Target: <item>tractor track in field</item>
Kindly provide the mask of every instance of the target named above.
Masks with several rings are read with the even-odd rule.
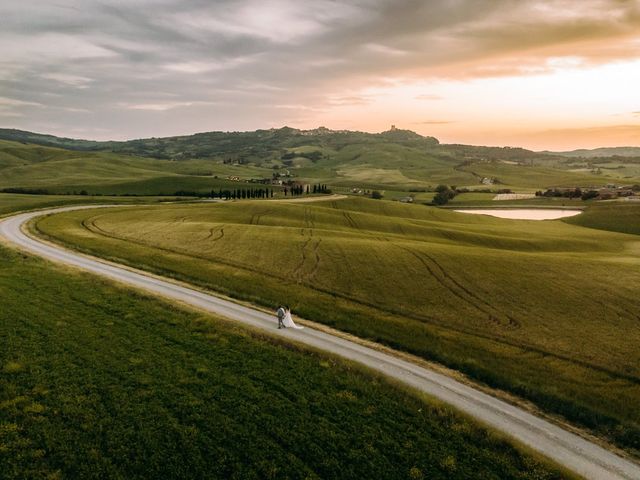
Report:
[[[260,221],[263,217],[268,215],[272,213],[272,210],[265,210],[258,213],[253,213],[251,217],[249,223],[251,225],[260,225]]]
[[[223,299],[207,292],[132,268],[126,267],[91,256],[84,255],[26,234],[21,228],[33,218],[49,213],[82,208],[99,208],[92,205],[81,207],[65,207],[46,211],[24,213],[5,218],[0,223],[0,237],[12,245],[49,260],[92,273],[173,301],[181,302],[268,333],[278,338],[328,352],[361,364],[460,409],[468,415],[500,431],[584,477],[602,480],[637,480],[640,476],[640,465],[548,421],[522,409],[445,375],[397,356],[388,351],[380,351],[337,335],[308,326],[304,330],[276,329],[273,315]]]
[[[298,284],[300,284],[313,278],[319,269],[320,261],[319,249],[322,239],[314,239],[314,234],[315,222],[314,224],[312,213],[308,207],[305,207],[303,213],[303,220],[306,227],[300,228],[300,233],[303,237],[307,237],[301,248],[301,259],[294,269],[293,274],[296,279]],[[308,274],[304,274],[304,268],[309,258],[313,258],[313,263]],[[312,245],[309,253],[307,253],[309,245]]]
[[[359,230],[360,228],[357,223],[349,212],[345,211],[342,212],[344,218],[346,221],[348,226],[354,229],[355,229]]]
[[[341,292],[327,289],[316,285],[308,287],[320,293],[352,302],[363,307],[380,311],[392,315],[400,315],[405,318],[414,321],[427,323],[435,327],[465,335],[495,342],[543,357],[549,357],[585,368],[600,372],[615,378],[619,378],[635,384],[640,384],[640,377],[615,371],[605,367],[559,353],[549,351],[527,343],[514,341],[506,337],[486,334],[462,327],[452,325],[437,318],[418,314],[411,311],[398,312],[394,310]],[[184,252],[163,247],[138,240],[122,238],[107,232],[103,236],[120,241],[133,243],[141,246],[201,260],[218,263],[256,274],[268,277],[276,281],[282,281],[286,282],[291,280],[290,276],[280,275],[273,272],[267,272],[220,258],[214,258],[198,255],[191,252]],[[119,261],[126,261],[124,258]]]
[[[221,225],[221,226],[212,227],[209,231],[208,235],[201,241],[206,241],[212,239],[210,240],[214,242],[219,240],[223,238],[224,236],[224,229],[225,225]],[[217,235],[214,239],[214,236],[217,231]]]
[[[493,310],[501,315],[503,315],[507,318],[510,327],[517,328],[521,328],[521,323],[510,315],[502,312],[496,307],[485,300],[469,289],[449,274],[445,268],[432,256],[424,252],[420,253],[430,260],[439,270],[443,276],[455,285],[469,296],[484,305],[488,308]]]
[[[408,253],[418,260],[427,270],[432,277],[446,289],[459,299],[470,305],[477,310],[485,314],[490,322],[503,327],[507,326],[511,328],[520,328],[520,323],[509,315],[504,313],[471,291],[448,273],[444,267],[431,256],[424,252],[419,252],[403,246],[395,244],[395,246]],[[500,321],[500,317],[507,318],[506,323]]]

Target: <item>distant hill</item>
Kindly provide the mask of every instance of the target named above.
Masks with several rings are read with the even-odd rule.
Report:
[[[106,149],[115,142],[102,142],[69,138],[31,132],[14,129],[0,129],[0,140],[5,140],[23,143],[24,144],[31,144],[52,147],[57,147],[75,150],[93,150]]]
[[[422,136],[412,131],[393,128],[389,131],[376,134],[343,130],[332,130],[322,127],[311,130],[302,130],[289,127],[283,127],[278,129],[260,130],[249,132],[230,132],[214,131],[185,136],[139,139],[127,141],[113,141],[103,142],[65,138],[12,129],[0,129],[0,140],[5,140],[84,151],[103,151],[156,158],[177,160],[197,158],[213,158],[227,155],[232,160],[252,159],[269,157],[276,151],[308,145],[338,149],[350,144],[370,144],[391,142],[413,147],[430,147],[440,144],[436,138]]]
[[[556,155],[567,157],[593,158],[610,157],[614,156],[625,157],[640,157],[640,147],[602,147],[604,148],[588,149],[580,149],[571,151],[559,152],[554,152],[546,151],[541,153]]]
[[[393,127],[388,131],[376,133],[329,129],[324,127],[308,130],[283,127],[246,132],[208,132],[191,135],[123,141],[97,141],[67,138],[12,129],[0,129],[0,189],[46,190],[50,193],[64,193],[78,191],[107,194],[172,194],[179,191],[204,192],[236,185],[238,181],[322,183],[334,188],[423,192],[433,190],[439,183],[472,189],[501,190],[510,188],[531,191],[555,187],[594,186],[615,182],[628,184],[640,182],[640,158],[620,157],[600,158],[597,162],[555,154],[536,152],[520,148],[441,144],[436,138]]]

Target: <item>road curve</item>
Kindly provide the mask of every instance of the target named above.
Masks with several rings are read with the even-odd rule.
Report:
[[[31,219],[45,214],[87,208],[100,208],[109,207],[92,205],[59,208],[18,214],[0,221],[0,238],[12,245],[49,260],[78,268],[169,299],[176,300],[281,337],[355,361],[451,405],[482,422],[546,456],[570,470],[590,479],[607,480],[640,480],[640,466],[541,418],[444,375],[339,337],[310,328],[277,330],[275,318],[260,311],[225,300],[193,288],[189,288],[147,273],[81,254],[42,241],[25,234],[22,227]]]

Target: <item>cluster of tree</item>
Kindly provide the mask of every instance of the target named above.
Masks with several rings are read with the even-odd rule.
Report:
[[[432,204],[437,205],[445,205],[459,193],[456,186],[449,186],[441,184],[435,188],[436,193],[433,198]]]
[[[322,152],[318,150],[314,151],[308,152],[290,152],[284,153],[281,157],[282,160],[290,160],[297,157],[303,157],[311,160],[315,162],[323,158]]]
[[[211,198],[217,198],[229,200],[230,199],[260,199],[273,198],[274,194],[273,189],[261,188],[256,189],[252,188],[249,189],[243,188],[242,189],[224,190],[220,190],[217,192],[211,191]]]
[[[329,194],[332,192],[331,191],[326,184],[316,184],[318,185],[313,185],[312,189],[312,193],[316,194],[319,193],[325,194]]]
[[[181,190],[174,192],[173,196],[184,197],[210,198],[214,198],[214,191],[208,192],[194,191],[184,190]]]
[[[26,194],[31,195],[78,195],[85,196],[89,195],[88,190],[83,190],[70,192],[70,191],[64,193],[56,192],[51,192],[45,189],[37,188],[11,187],[0,189],[0,193]]]
[[[573,198],[581,198],[583,194],[583,190],[578,187],[571,189],[560,189],[556,188],[552,189],[548,189],[545,191],[536,191],[535,195],[545,197],[560,197],[572,199]],[[597,191],[596,194],[597,197]]]
[[[581,197],[582,200],[585,201],[597,198],[599,196],[599,192],[595,190],[590,190],[582,192]]]
[[[49,194],[48,190],[44,189],[37,189],[18,187],[11,187],[7,188],[3,188],[0,192],[5,193],[21,194],[42,195],[47,195]]]
[[[581,188],[577,187],[572,189],[548,189],[545,191],[536,191],[535,195],[545,197],[556,197],[573,199],[574,198],[579,198],[584,201],[585,201],[597,198],[601,195],[597,190],[589,190],[583,191]]]
[[[287,188],[286,186],[284,189],[284,195],[286,196],[291,193],[291,196],[297,196],[305,194],[310,194],[310,188],[307,184],[306,188],[301,185],[292,184]]]
[[[370,197],[373,199],[381,199],[383,198],[383,194],[381,192],[377,191],[373,191],[372,193],[371,191]]]
[[[228,200],[233,199],[260,199],[271,198],[275,195],[273,189],[261,188],[239,188],[237,189],[226,189],[212,190],[209,192],[193,191],[181,190],[174,193],[174,196],[181,196],[203,198],[216,198]]]

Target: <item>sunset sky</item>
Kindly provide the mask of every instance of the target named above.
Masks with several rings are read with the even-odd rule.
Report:
[[[242,0],[97,0],[19,1],[0,0],[0,126],[82,138],[121,139],[182,134],[213,130],[249,130],[282,126],[383,131],[392,124],[439,138],[442,142],[521,146],[534,149],[567,149],[640,144],[640,0],[560,0],[556,1],[500,0],[364,0],[348,1]]]

